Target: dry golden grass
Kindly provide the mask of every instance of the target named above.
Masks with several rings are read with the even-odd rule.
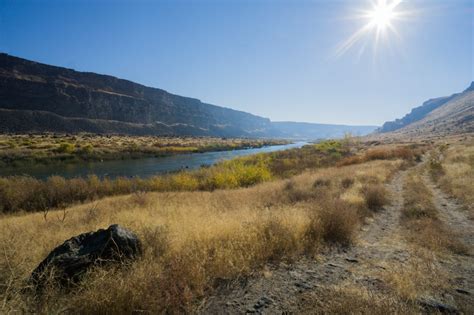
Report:
[[[410,145],[385,145],[375,148],[370,148],[363,150],[361,154],[350,156],[345,158],[338,162],[340,166],[356,164],[374,160],[381,160],[400,159],[408,161],[412,161],[419,160],[422,154],[425,152],[426,148],[424,145],[416,144]]]
[[[382,315],[389,314],[419,314],[419,309],[412,303],[407,303],[394,294],[381,294],[353,283],[344,283],[337,286],[326,288],[323,290],[305,294],[302,296],[304,308],[300,310],[300,314],[378,314]],[[315,313],[315,309],[320,310]]]
[[[407,177],[404,188],[404,205],[401,218],[404,225],[408,232],[407,235],[409,240],[419,245],[438,252],[449,251],[460,254],[466,253],[467,249],[458,239],[457,235],[446,227],[440,219],[438,211],[433,201],[433,195],[426,185],[421,176],[419,169],[415,169]]]
[[[474,143],[471,141],[451,145],[448,147],[442,145],[440,154],[445,158],[441,158],[438,166],[441,170],[436,178],[437,181],[443,190],[462,201],[463,203],[470,213],[471,218],[474,219]]]
[[[425,218],[434,220],[438,220],[438,212],[433,202],[433,196],[431,192],[425,184],[422,178],[419,170],[414,170],[408,175],[404,184],[404,207],[402,211],[402,219],[407,220],[413,220]]]
[[[379,275],[392,291],[402,300],[412,303],[416,303],[418,299],[428,296],[432,296],[433,292],[438,292],[448,287],[449,274],[443,271],[441,267],[433,262],[433,255],[429,250],[421,249],[417,249],[417,253],[416,257],[412,256],[406,264],[395,263],[385,264],[385,271]]]
[[[365,209],[364,187],[387,181],[401,165],[402,161],[373,161],[364,164],[322,169],[304,173],[291,179],[265,183],[249,188],[208,192],[181,192],[145,193],[106,198],[96,202],[72,207],[63,211],[51,211],[45,219],[42,213],[3,216],[0,221],[0,313],[33,311],[43,313],[71,312],[76,313],[130,313],[135,310],[145,310],[155,313],[166,312],[175,313],[192,311],[202,298],[213,291],[216,283],[250,275],[271,261],[290,261],[304,254],[315,254],[323,246],[350,244],[363,216],[371,213]],[[144,256],[131,265],[121,268],[114,267],[92,270],[78,287],[69,292],[53,289],[36,298],[23,289],[28,285],[26,280],[33,269],[52,249],[73,235],[105,227],[115,222],[136,232],[144,242]],[[317,180],[328,184],[314,185]],[[353,184],[346,184],[348,177]]]

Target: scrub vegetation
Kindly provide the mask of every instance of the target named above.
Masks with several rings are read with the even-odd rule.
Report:
[[[90,201],[106,196],[155,191],[212,191],[218,189],[230,189],[249,186],[274,179],[291,177],[306,170],[336,165],[340,161],[350,160],[351,164],[368,160],[383,159],[396,159],[402,157],[407,161],[412,161],[415,153],[399,155],[399,151],[406,152],[406,148],[383,150],[385,153],[374,158],[371,150],[366,151],[361,147],[353,145],[346,141],[334,141],[330,140],[314,145],[307,145],[302,148],[254,155],[221,162],[213,166],[193,171],[184,171],[167,175],[151,177],[147,179],[137,178],[119,178],[113,179],[105,178],[101,179],[96,176],[81,178],[66,179],[58,176],[49,177],[46,181],[39,180],[26,176],[16,176],[0,178],[0,212],[8,213],[20,211],[46,211],[57,208],[63,208],[74,203]],[[359,151],[361,156],[353,154]],[[370,202],[378,203],[376,199]],[[365,158],[370,155],[370,159]]]
[[[15,166],[41,163],[45,164],[63,162],[97,161],[106,160],[129,159],[147,157],[156,157],[176,154],[231,150],[249,148],[256,148],[268,145],[284,144],[288,142],[281,140],[270,140],[202,137],[177,137],[106,135],[84,134],[56,134],[47,133],[43,134],[0,134],[0,166]]]

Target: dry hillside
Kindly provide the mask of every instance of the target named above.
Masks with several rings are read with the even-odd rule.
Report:
[[[447,102],[428,113],[419,120],[412,122],[401,128],[390,132],[380,132],[368,137],[371,139],[382,139],[386,140],[391,139],[434,139],[449,136],[463,134],[470,134],[474,133],[474,82],[470,87],[461,93],[451,96]]]

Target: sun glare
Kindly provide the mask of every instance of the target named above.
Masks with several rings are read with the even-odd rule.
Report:
[[[367,37],[371,34],[373,34],[373,41],[374,53],[381,41],[389,39],[390,34],[399,36],[394,22],[409,12],[399,11],[399,6],[402,2],[402,0],[372,0],[370,8],[360,11],[360,13],[353,18],[364,20],[365,24],[350,37],[339,45],[336,52],[336,57],[341,56],[359,42],[364,42],[359,51],[359,56],[363,53],[366,47],[367,42]]]
[[[383,29],[390,25],[391,21],[394,16],[394,7],[388,5],[385,3],[382,2],[378,3],[374,9],[369,15],[371,19],[371,24],[376,26],[377,28],[382,29]]]

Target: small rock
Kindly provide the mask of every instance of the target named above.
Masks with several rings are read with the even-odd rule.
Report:
[[[264,296],[257,301],[253,307],[253,308],[258,310],[259,309],[266,307],[271,304],[273,303],[273,301],[267,297]]]
[[[300,278],[302,276],[301,273],[297,272],[299,271],[292,270],[288,273],[293,277],[296,278]]]
[[[353,258],[346,258],[345,260],[348,262],[354,263],[358,263],[359,261],[357,259]]]
[[[296,287],[301,288],[307,290],[311,289],[313,287],[305,282],[296,282],[295,285]]]
[[[426,298],[428,299],[423,299],[419,300],[419,304],[424,308],[429,311],[436,311],[441,313],[442,314],[460,314],[460,313],[456,308],[452,306],[435,300],[431,298]]]
[[[335,268],[344,268],[342,266],[332,263],[328,263],[327,266]]]
[[[134,310],[130,313],[133,315],[151,314],[151,312],[147,310]]]
[[[472,294],[470,292],[461,288],[457,288],[456,290],[457,292],[463,294],[468,295]]]

